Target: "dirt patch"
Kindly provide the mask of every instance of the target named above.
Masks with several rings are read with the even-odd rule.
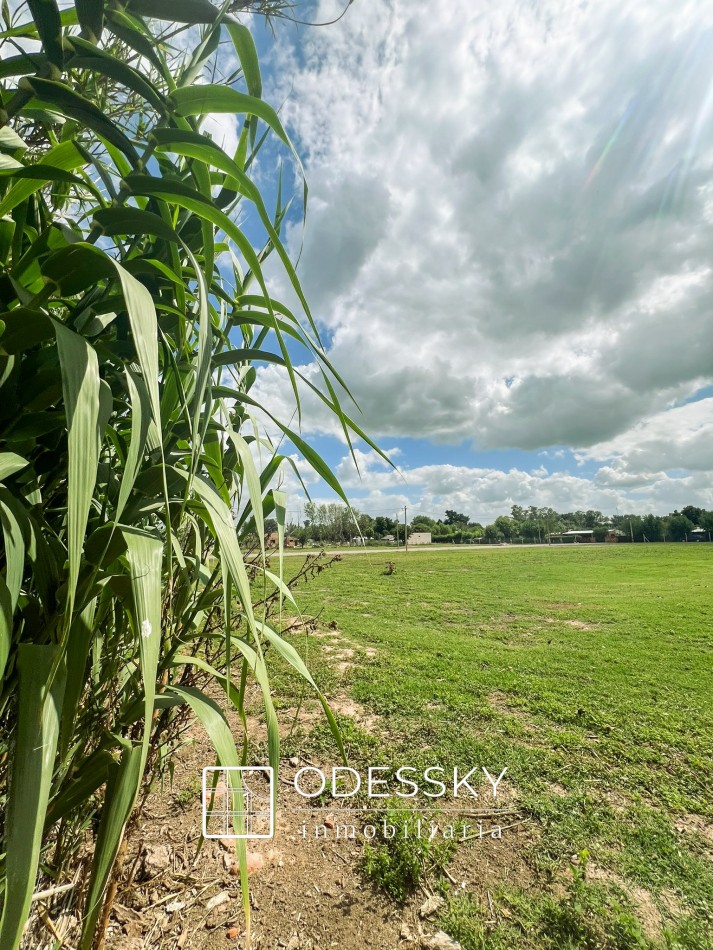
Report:
[[[253,950],[329,950],[389,950],[400,945],[405,928],[418,935],[437,931],[437,922],[419,913],[435,882],[426,877],[421,888],[401,906],[374,889],[358,870],[364,838],[340,832],[353,822],[359,830],[371,816],[318,806],[298,795],[293,784],[294,774],[308,761],[298,755],[281,763],[279,797],[274,839],[247,843]],[[207,840],[199,852],[201,815],[199,782],[202,765],[213,761],[213,752],[197,732],[195,743],[181,750],[177,760],[174,786],[155,789],[141,823],[129,839],[128,856],[108,934],[107,950],[242,950],[246,945],[234,842]],[[482,837],[462,843],[447,872],[454,886],[478,900],[493,901],[490,895],[504,879],[513,885],[527,887],[534,881],[522,854],[531,838],[531,830],[513,814],[501,815],[502,838]],[[340,700],[341,709],[359,714],[362,707]],[[473,828],[478,829],[478,818],[470,818]]]
[[[369,886],[358,871],[361,841],[317,838],[301,830],[331,822],[324,809],[308,809],[291,784],[295,768],[284,762],[281,771],[280,799],[273,841],[249,842],[249,863],[253,950],[290,946],[302,950],[333,947],[388,947],[397,945],[402,911]],[[129,843],[129,866],[135,868],[122,882],[107,941],[108,950],[131,950],[140,948],[213,950],[245,947],[239,876],[231,842],[206,841],[200,853],[195,852],[200,839],[200,794],[190,795],[185,808],[177,808],[175,796],[163,790],[151,796],[146,816]],[[214,761],[210,749],[199,743],[180,759],[174,792],[193,791],[203,763]]]
[[[567,797],[569,795],[569,791],[563,786],[556,782],[548,783],[547,788],[548,793],[554,796],[561,798]]]
[[[505,694],[499,691],[488,692],[487,698],[488,702],[493,710],[501,714],[516,718],[520,721],[529,725],[529,719],[523,711],[517,709],[510,704],[509,697]]]
[[[597,624],[575,619],[564,621],[565,625],[578,630],[591,631],[598,629],[599,625]]]
[[[299,729],[306,733],[308,733],[325,718],[324,711],[320,705],[311,701],[300,707],[281,710],[278,716],[278,730],[281,740]]]
[[[645,936],[652,940],[656,940],[660,937],[663,925],[663,916],[656,905],[652,896],[648,891],[640,887],[633,887],[628,892]]]
[[[691,814],[676,817],[676,830],[681,833],[697,835],[705,839],[709,846],[713,845],[713,824],[701,815]]]
[[[378,731],[380,717],[370,713],[362,706],[346,694],[342,694],[329,700],[330,707],[333,712],[347,717],[351,719],[362,729],[366,732],[371,733]]]
[[[606,789],[601,792],[603,798],[613,811],[620,813],[626,812],[631,806],[631,801],[624,793],[617,789]]]
[[[650,892],[641,887],[629,884],[615,872],[589,864],[586,874],[588,880],[614,885],[626,893],[632,904],[645,936],[650,940],[655,941],[660,938],[664,924],[664,917],[656,901]],[[670,900],[659,901],[672,917],[676,915],[671,913],[674,905]]]

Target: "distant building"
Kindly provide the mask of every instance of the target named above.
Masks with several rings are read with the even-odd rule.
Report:
[[[431,532],[415,532],[410,534],[408,540],[409,544],[416,545],[432,544],[432,536]]]
[[[609,529],[605,537],[605,542],[610,543],[616,543],[625,538],[626,538],[625,532],[619,529]]]
[[[388,543],[394,543],[395,541],[395,537],[393,534],[389,534],[384,536],[383,540]]]
[[[265,534],[264,541],[266,548],[277,548],[279,544],[279,536],[278,532],[272,532]],[[298,542],[294,537],[287,537],[284,541],[285,548],[295,548]]]
[[[697,527],[688,532],[687,538],[688,541],[710,541],[710,532],[701,527]]]
[[[363,537],[359,536],[357,537],[353,537],[350,542],[350,546],[365,546],[366,541]]]
[[[553,533],[549,535],[550,540],[558,539],[563,543],[594,543],[594,531],[590,529],[573,529],[568,531],[559,533]]]

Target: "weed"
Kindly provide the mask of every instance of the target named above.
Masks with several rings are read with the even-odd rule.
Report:
[[[363,872],[372,882],[395,900],[404,901],[411,894],[426,875],[434,875],[438,880],[456,846],[454,841],[435,837],[431,840],[427,833],[419,836],[414,833],[419,819],[426,829],[433,819],[411,809],[388,807],[378,814],[372,824],[379,829],[378,838],[364,846],[361,863]]]

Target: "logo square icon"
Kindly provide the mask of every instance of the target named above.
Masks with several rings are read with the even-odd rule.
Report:
[[[271,766],[209,766],[202,769],[202,802],[203,836],[208,839],[222,838],[227,839],[272,839],[274,832],[274,772]]]

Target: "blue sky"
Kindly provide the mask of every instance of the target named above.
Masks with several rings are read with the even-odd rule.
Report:
[[[280,112],[304,159],[311,196],[299,273],[331,357],[364,410],[358,421],[400,467],[397,476],[360,445],[361,480],[355,475],[335,421],[313,400],[305,399],[302,432],[340,474],[355,506],[373,513],[402,506],[438,517],[452,506],[485,523],[515,504],[663,513],[690,502],[713,508],[713,336],[711,332],[713,195],[713,8],[703,2],[478,2],[459,0],[437,7],[422,0],[356,0],[336,26],[310,29],[277,22],[275,39],[263,25],[256,26],[266,96]],[[291,417],[290,391],[274,367],[260,370],[257,393],[280,417]],[[299,4],[296,13],[307,19],[329,20],[342,9],[335,1]],[[277,151],[263,154],[257,173],[266,194],[274,187]],[[285,238],[296,256],[303,237],[297,201]],[[275,295],[294,304],[284,276],[276,265],[269,273]],[[314,479],[309,489],[318,500],[329,500],[331,493]],[[295,481],[287,477],[294,509],[303,503]],[[286,165],[285,185],[297,189],[293,166]],[[235,134],[223,117],[222,135]]]

